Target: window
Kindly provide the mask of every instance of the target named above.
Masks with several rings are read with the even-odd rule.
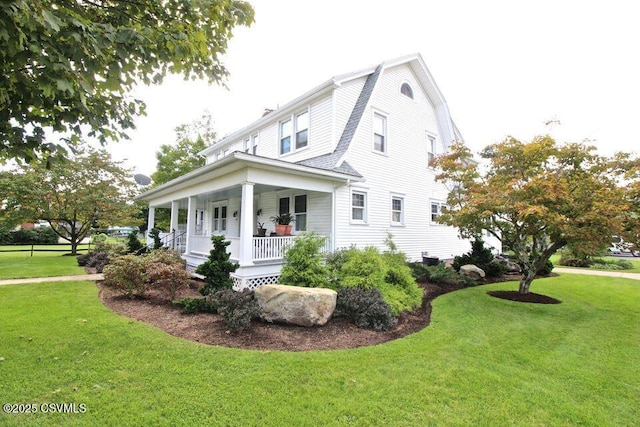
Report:
[[[291,145],[292,123],[290,119],[280,123],[280,153],[283,154],[289,153],[291,150]]]
[[[252,148],[252,153],[253,155],[257,155],[257,150],[258,146],[259,138],[258,134],[254,134],[251,138]]]
[[[308,142],[309,112],[305,112],[296,116],[296,150],[307,146]]]
[[[294,197],[294,204],[295,226],[295,231],[306,231],[307,215],[307,195],[299,195]]]
[[[409,98],[414,99],[413,92],[413,91],[411,87],[408,83],[404,82],[406,83],[402,83],[400,90],[401,93]]]
[[[282,215],[290,212],[290,201],[289,197],[284,197],[279,199],[279,215]]]
[[[427,135],[428,153],[428,167],[432,167],[436,154],[436,138],[430,135]]]
[[[366,193],[362,192],[354,191],[352,193],[352,220],[357,221],[362,221],[362,222],[366,221]]]
[[[374,150],[379,152],[386,153],[386,117],[378,113],[374,113],[373,122],[374,144]]]
[[[213,211],[212,228],[213,232],[222,232],[227,230],[227,206],[225,205],[214,206]]]
[[[250,140],[251,139],[247,138],[243,140],[243,150],[245,153],[249,153],[251,148],[250,145]]]
[[[442,208],[446,208],[446,205],[443,203],[435,202],[431,202],[431,222],[433,223],[437,223],[439,222],[439,218],[442,213]]]
[[[394,224],[399,225],[404,223],[404,199],[401,197],[393,196],[391,200],[391,222]]]
[[[309,116],[309,111],[304,111],[304,112],[293,115],[289,118],[280,122],[280,154],[286,154],[291,152],[308,146]]]
[[[196,235],[203,235],[204,233],[203,227],[204,223],[204,211],[202,210],[196,210],[195,232]]]

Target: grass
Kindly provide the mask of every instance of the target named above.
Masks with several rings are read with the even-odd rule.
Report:
[[[76,257],[72,256],[65,256],[60,252],[34,252],[32,257],[30,252],[3,252],[4,250],[17,249],[30,249],[30,246],[0,246],[0,280],[9,279],[31,278],[53,276],[76,275],[85,274],[83,269],[77,265]],[[70,249],[70,246],[39,246],[36,248],[45,249]]]
[[[97,287],[89,281],[6,286],[0,287],[0,349],[1,403],[53,403],[70,402],[86,404],[86,414],[0,414],[0,425],[172,425],[315,426],[319,425],[396,426],[439,425],[635,425],[640,416],[640,283],[618,278],[566,275],[534,281],[532,291],[562,299],[561,305],[528,305],[487,297],[486,290],[517,288],[514,282],[467,289],[439,297],[434,303],[432,325],[419,333],[378,346],[348,350],[309,352],[248,351],[203,345],[172,337],[157,328],[113,314],[99,302]]]
[[[611,257],[607,256],[605,257],[600,257],[606,260],[620,260],[620,259],[631,262],[633,264],[633,268],[628,270],[614,270],[618,272],[633,273],[640,273],[640,259],[632,257]],[[560,254],[556,254],[552,255],[550,259],[555,266],[560,267],[564,267],[559,264]],[[610,270],[593,269],[593,270],[608,271],[612,271]],[[577,267],[567,267],[570,268],[579,268]]]

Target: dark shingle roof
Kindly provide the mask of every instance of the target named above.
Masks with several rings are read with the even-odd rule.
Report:
[[[361,175],[351,166],[346,162],[339,163],[347,151],[357,129],[373,91],[382,68],[382,63],[368,76],[356,102],[338,143],[334,151],[331,153],[296,162],[299,164],[327,170],[333,170],[361,177]]]

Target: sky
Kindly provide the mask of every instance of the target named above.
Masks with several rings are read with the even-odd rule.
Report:
[[[606,156],[618,151],[640,151],[640,137],[635,127],[640,118],[640,28],[633,3],[627,0],[538,0],[534,1],[464,0],[339,0],[304,1],[284,0],[253,0],[256,21],[252,26],[236,28],[222,61],[230,73],[225,88],[169,76],[161,86],[139,86],[133,95],[147,103],[147,115],[137,120],[137,129],[129,134],[132,140],[108,145],[110,151],[138,173],[151,174],[155,169],[155,153],[161,145],[175,143],[175,126],[197,120],[206,110],[212,115],[216,132],[221,137],[242,128],[260,117],[265,108],[277,108],[334,76],[366,68],[384,61],[419,52],[447,101],[453,119],[467,143],[475,152],[510,135],[523,140],[548,132],[560,142],[579,142],[587,140]]]

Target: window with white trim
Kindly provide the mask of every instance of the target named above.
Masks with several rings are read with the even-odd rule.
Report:
[[[351,218],[354,221],[366,222],[366,209],[367,195],[365,192],[357,191],[352,191],[351,200],[351,211],[352,209]]]
[[[428,165],[429,167],[433,167],[433,163],[435,159],[437,153],[436,150],[436,141],[435,137],[431,135],[427,135],[428,160]]]
[[[392,196],[391,201],[391,220],[392,224],[396,225],[400,225],[404,224],[404,198],[397,196]]]
[[[405,82],[401,84],[400,93],[406,96],[411,99],[414,99],[413,91],[409,83]]]
[[[290,115],[292,116],[280,122],[279,127],[279,138],[280,142],[279,151],[281,155],[307,147],[309,142],[308,136],[309,128],[309,110]]]
[[[253,155],[257,155],[257,153],[259,138],[258,134],[254,134],[251,138],[252,153]]]
[[[382,153],[386,153],[387,147],[387,118],[381,114],[377,113],[374,113],[373,118],[373,134],[374,150]]]
[[[295,227],[295,231],[306,231],[307,227],[307,194],[303,195],[298,195],[294,197],[294,207]]]
[[[431,204],[431,222],[436,224],[439,223],[439,217],[441,216],[443,207],[444,208],[446,208],[446,204],[440,202],[432,201]]]
[[[212,224],[212,231],[215,233],[219,233],[223,232],[227,230],[227,206],[219,204],[213,207]]]
[[[251,148],[250,143],[250,138],[247,138],[243,140],[243,150],[245,153],[249,153]]]

